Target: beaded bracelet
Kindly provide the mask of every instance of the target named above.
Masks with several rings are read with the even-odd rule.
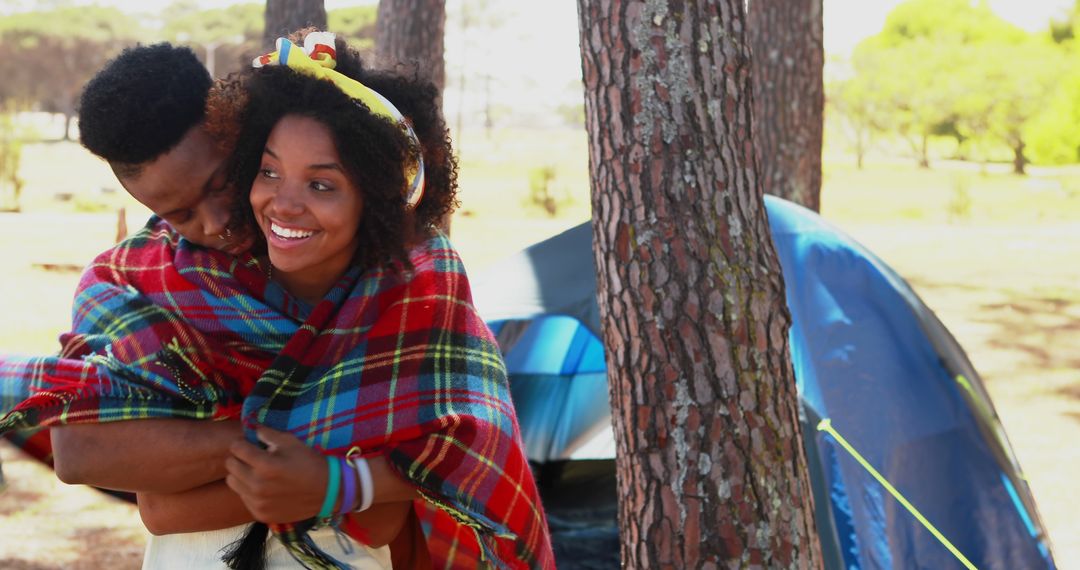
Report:
[[[331,517],[333,513],[333,507],[338,496],[341,474],[341,465],[335,457],[327,455],[326,457],[329,470],[327,486],[325,497],[321,508],[317,516],[319,521],[328,521]]]

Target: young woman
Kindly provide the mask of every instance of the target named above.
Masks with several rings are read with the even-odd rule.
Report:
[[[283,40],[276,55],[263,59],[268,65],[219,94],[239,126],[233,171],[237,188],[251,187],[249,213],[267,241],[267,256],[259,265],[298,307],[311,307],[304,324],[318,333],[294,336],[270,370],[291,370],[287,378],[263,376],[244,404],[244,420],[267,449],[250,444],[233,445],[227,483],[257,520],[274,523],[309,519],[331,500],[326,491],[333,463],[295,438],[340,455],[357,446],[368,458],[384,460],[394,472],[370,484],[346,467],[340,477],[354,477],[365,502],[415,505],[431,527],[435,545],[441,528],[444,542],[511,565],[546,565],[551,562],[542,511],[518,441],[517,428],[493,342],[472,306],[457,255],[433,226],[450,206],[452,181],[429,184],[434,191],[421,199],[426,176],[453,176],[439,165],[452,160],[445,137],[433,148],[423,148],[389,102],[346,75],[329,70],[341,48],[319,33],[305,37],[306,52]],[[324,563],[317,550],[292,537],[296,527],[274,525],[277,534],[300,561]],[[349,511],[354,507],[334,502],[336,510]],[[263,428],[265,422],[292,433]]]
[[[234,175],[240,187],[251,187],[249,213],[267,241],[267,256],[230,258],[214,251],[180,249],[167,228],[149,228],[134,255],[99,260],[84,289],[91,303],[137,305],[153,313],[139,336],[105,343],[88,334],[69,355],[94,362],[93,372],[70,361],[49,362],[59,373],[31,388],[38,392],[0,423],[0,430],[70,421],[103,421],[151,417],[242,418],[249,440],[231,446],[226,482],[197,480],[182,493],[142,493],[139,505],[150,528],[159,532],[201,531],[155,538],[147,553],[147,566],[164,567],[217,560],[218,549],[244,534],[229,560],[232,567],[258,567],[268,544],[271,565],[282,563],[319,567],[343,563],[385,568],[386,553],[347,543],[339,549],[327,522],[363,543],[373,543],[372,509],[385,508],[384,525],[394,530],[413,516],[422,521],[427,554],[439,567],[551,567],[553,563],[544,517],[523,451],[498,349],[472,306],[467,281],[455,252],[433,226],[453,202],[453,168],[447,140],[421,135],[423,149],[380,98],[346,75],[327,72],[339,53],[332,42],[308,42],[306,51],[285,42],[266,67],[221,90],[220,124],[237,124]],[[258,530],[244,530],[251,518],[269,523],[277,538],[268,543]],[[154,279],[182,280],[189,288],[172,286],[165,296]],[[417,203],[416,180],[428,175],[428,192]],[[355,74],[373,84],[393,85],[385,76]],[[90,311],[87,321],[121,311],[112,306],[108,312]]]

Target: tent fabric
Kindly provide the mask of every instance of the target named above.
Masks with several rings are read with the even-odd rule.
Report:
[[[767,199],[770,227],[787,285],[787,301],[792,313],[791,350],[797,383],[803,402],[820,416],[830,418],[834,427],[960,551],[978,568],[1053,568],[1044,535],[1024,521],[1037,520],[1032,499],[984,387],[958,344],[908,285],[878,258],[818,216],[787,201]],[[848,568],[965,568],[957,559],[827,435],[811,432],[823,454],[826,477],[835,504],[839,499],[847,508],[834,511],[841,547]],[[1021,500],[1003,481],[1020,482],[1027,500]]]
[[[517,409],[528,458],[539,463],[560,460],[606,459],[614,457],[614,442],[610,429],[611,421],[603,347],[598,337],[576,318],[559,315],[544,315],[527,321],[505,320],[489,322],[503,351],[508,370],[513,370],[514,374],[510,389],[512,402],[529,402]]]
[[[599,309],[595,299],[596,289],[594,262],[591,249],[592,231],[589,222],[577,226],[533,246],[498,263],[483,274],[482,295],[474,295],[474,301],[484,317],[490,321],[529,318],[544,315],[565,315],[577,318],[600,338],[600,322]]]
[[[770,226],[786,284],[787,302],[792,314],[791,355],[802,406],[804,436],[827,568],[964,568],[963,564],[829,435],[815,429],[819,418],[830,418],[833,427],[978,569],[1054,568],[1048,542],[1027,485],[982,382],[959,345],[910,287],[878,258],[811,211],[774,197],[765,197]],[[571,458],[587,439],[594,459],[615,456],[608,404],[596,364],[603,364],[590,229],[588,222],[529,248],[473,280],[474,298],[483,317],[494,325],[506,356],[514,401],[531,461],[540,462]],[[593,347],[588,359],[581,357],[583,346]]]

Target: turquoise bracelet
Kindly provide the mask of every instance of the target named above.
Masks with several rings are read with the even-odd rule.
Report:
[[[333,508],[339,492],[341,473],[341,465],[334,456],[326,456],[329,472],[326,493],[322,507],[318,515],[318,520],[323,521],[330,519],[333,514]]]

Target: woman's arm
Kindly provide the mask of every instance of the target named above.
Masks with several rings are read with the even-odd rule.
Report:
[[[224,465],[231,444],[244,436],[239,421],[207,421],[172,419],[147,419],[94,424],[73,424],[51,428],[55,470],[60,480],[70,484],[85,484],[110,489],[140,492],[171,493],[192,489],[222,479],[227,475]]]
[[[402,501],[377,504],[362,512],[352,513],[349,516],[352,521],[361,531],[361,539],[366,545],[376,548],[391,544],[406,528],[406,523],[411,521],[410,516],[413,506],[412,501]]]

